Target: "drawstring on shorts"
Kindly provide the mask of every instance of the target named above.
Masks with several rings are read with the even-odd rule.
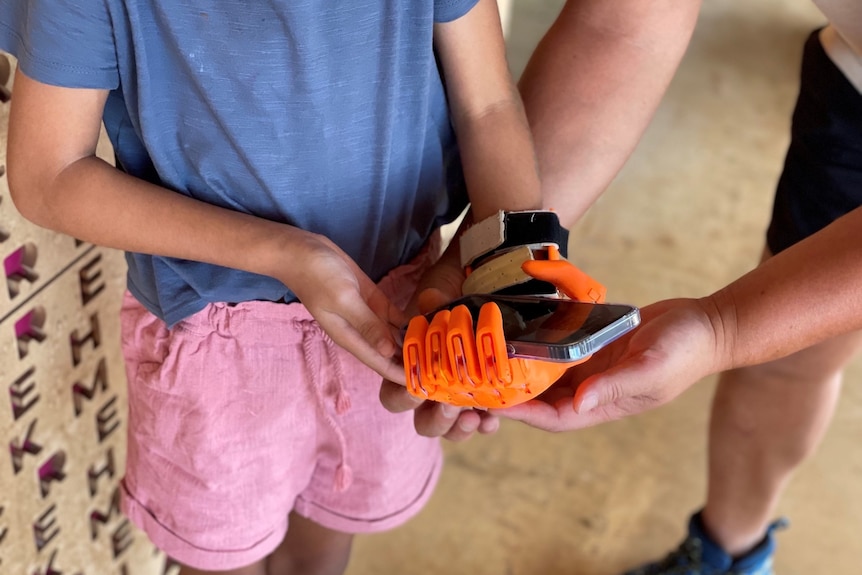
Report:
[[[317,322],[312,320],[297,320],[296,322],[303,335],[303,351],[306,363],[311,371],[312,384],[325,421],[335,435],[339,445],[340,455],[340,462],[336,471],[334,487],[336,491],[342,492],[348,489],[352,483],[353,478],[352,471],[347,461],[347,443],[343,430],[336,419],[327,408],[327,400],[323,383],[320,376],[319,369],[313,369],[314,345],[317,339],[323,342],[327,357],[334,370],[334,383],[336,392],[334,404],[336,415],[344,415],[351,407],[351,400],[345,387],[342,366],[333,341],[323,330]]]

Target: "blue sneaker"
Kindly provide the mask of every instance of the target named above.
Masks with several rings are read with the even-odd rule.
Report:
[[[678,548],[661,561],[649,564],[625,573],[624,575],[773,575],[773,557],[776,546],[774,532],[787,526],[786,520],[781,519],[770,525],[763,540],[745,556],[735,559],[722,550],[707,534],[702,522],[701,514],[697,513],[690,519],[688,536]]]

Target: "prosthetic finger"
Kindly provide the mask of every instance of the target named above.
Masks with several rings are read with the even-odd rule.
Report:
[[[495,387],[511,387],[514,381],[505,339],[502,314],[497,304],[489,302],[482,306],[477,324],[476,340],[480,362],[482,380]]]
[[[436,314],[430,323],[423,317],[414,318],[409,324],[404,347],[405,371],[409,393],[417,397],[463,407],[496,408],[516,405],[537,396],[553,384],[573,363],[559,363],[509,358],[503,332],[502,316],[497,305],[490,302],[481,309],[475,332],[473,319],[466,307],[460,306],[451,311],[443,311]]]
[[[435,314],[425,336],[425,351],[428,368],[427,373],[428,378],[435,387],[446,386],[448,382],[454,380],[454,376],[447,347],[447,334],[451,312],[446,309]]]
[[[460,385],[463,389],[470,390],[478,388],[484,382],[476,346],[472,316],[468,308],[462,305],[454,308],[451,313],[447,334],[447,345],[452,373],[454,377],[452,383]]]
[[[607,291],[605,286],[595,280],[565,259],[549,259],[547,260],[527,260],[522,263],[522,268],[525,273],[536,279],[553,284],[568,298],[578,301],[598,303],[604,303]]]
[[[425,349],[425,338],[429,325],[427,319],[423,316],[416,316],[410,320],[404,340],[403,353],[402,351],[405,373],[405,378],[408,391],[412,395],[426,399],[430,397],[434,390],[428,390],[427,363]]]

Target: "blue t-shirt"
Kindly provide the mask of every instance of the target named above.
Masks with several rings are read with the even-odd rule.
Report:
[[[452,220],[466,205],[467,199],[443,84],[432,47],[433,22],[450,21],[467,13],[478,0],[353,0],[344,3],[319,0],[221,0],[217,2],[162,0],[1,0],[0,5],[0,48],[17,56],[23,73],[41,82],[61,87],[111,89],[103,117],[120,166],[131,174],[208,203],[295,226],[330,237],[374,280],[413,257],[438,225]],[[129,289],[148,309],[172,325],[211,302],[295,299],[282,283],[271,278],[198,262],[128,253]]]

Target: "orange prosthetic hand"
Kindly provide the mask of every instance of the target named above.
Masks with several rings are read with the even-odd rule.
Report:
[[[561,362],[509,357],[503,330],[503,316],[496,303],[485,303],[475,323],[468,308],[463,305],[436,313],[430,323],[425,316],[414,317],[409,324],[404,341],[403,356],[408,391],[416,397],[464,407],[491,408],[507,407],[528,401],[546,390],[571,367],[590,358]],[[552,248],[538,252],[547,259],[528,259],[519,266],[528,277],[554,285],[559,290],[555,297],[597,303],[604,303],[606,289],[560,256],[558,250]]]

